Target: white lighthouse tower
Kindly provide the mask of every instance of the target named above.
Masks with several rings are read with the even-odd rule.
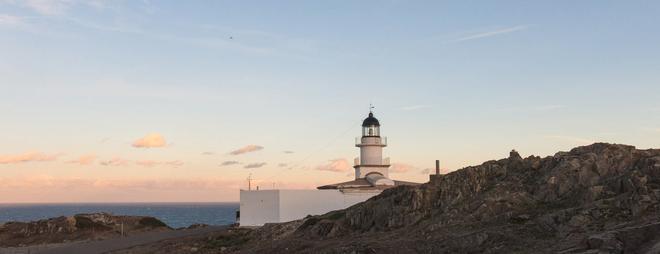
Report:
[[[389,166],[390,168],[389,158],[383,158],[383,148],[387,146],[387,138],[380,136],[380,123],[373,115],[373,111],[370,111],[368,117],[363,121],[362,128],[362,137],[356,140],[356,147],[360,147],[360,157],[355,158],[355,179],[365,178],[371,185],[396,185],[389,177]]]

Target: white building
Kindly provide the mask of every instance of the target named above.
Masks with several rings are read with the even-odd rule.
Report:
[[[389,158],[382,158],[383,148],[387,146],[386,138],[380,136],[380,124],[371,111],[368,116],[362,123],[362,137],[356,140],[356,146],[360,148],[360,157],[355,159],[355,179],[350,181],[317,187],[317,190],[240,190],[240,216],[239,225],[244,226],[260,226],[266,223],[286,222],[303,218],[308,215],[320,215],[335,210],[343,209],[364,201],[380,193],[385,189],[400,185],[418,185],[415,183],[393,180],[389,178]]]

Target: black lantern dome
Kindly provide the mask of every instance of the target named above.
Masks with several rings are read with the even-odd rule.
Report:
[[[378,120],[374,117],[372,112],[370,112],[368,117],[363,121],[362,127],[363,133],[363,137],[379,137],[380,135],[380,124]]]
[[[364,120],[362,125],[363,127],[374,126],[380,126],[379,121],[374,117],[372,112],[370,112],[368,117]]]

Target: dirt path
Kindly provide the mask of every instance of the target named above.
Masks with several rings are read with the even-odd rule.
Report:
[[[208,226],[210,227],[182,230],[159,232],[150,232],[132,235],[127,237],[87,242],[72,243],[64,245],[46,246],[39,246],[18,248],[6,249],[0,249],[0,253],[28,253],[51,254],[65,253],[68,254],[84,254],[103,253],[132,247],[156,242],[169,239],[192,236],[216,231],[225,230],[228,226]]]

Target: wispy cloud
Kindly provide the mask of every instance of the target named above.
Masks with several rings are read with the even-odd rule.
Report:
[[[421,109],[430,108],[430,106],[428,105],[412,105],[408,106],[405,106],[401,108],[401,110],[408,111],[420,110]]]
[[[100,161],[99,164],[105,166],[126,166],[130,164],[130,161],[119,157],[115,157],[109,160]]]
[[[96,8],[98,9],[105,8],[107,1],[101,0],[0,0],[0,3],[6,3],[11,4],[29,9],[39,14],[49,16],[60,16],[65,14],[76,5],[83,5]]]
[[[39,152],[25,152],[27,153],[12,155],[0,155],[0,164],[12,164],[17,163],[36,162],[53,161],[57,159],[61,154],[46,154]]]
[[[88,0],[0,0],[0,4],[5,3],[27,9],[42,17],[49,18],[55,17],[60,21],[65,21],[80,27],[104,32],[119,33],[148,37],[158,40],[183,44],[194,47],[223,51],[233,51],[260,57],[277,57],[292,58],[307,61],[319,61],[309,55],[316,55],[318,51],[318,43],[311,39],[291,37],[287,35],[277,34],[273,32],[212,25],[202,25],[190,26],[185,29],[187,33],[172,33],[156,32],[152,29],[145,29],[140,21],[126,22],[126,15],[122,14],[122,10],[126,9],[126,1]],[[74,11],[91,9],[100,10],[111,10],[110,16],[115,17],[109,22],[96,20],[77,15],[73,15]],[[140,7],[130,6],[135,11],[141,11],[145,15],[151,15],[155,9],[146,1],[135,1]],[[16,19],[7,20],[7,22],[16,22]]]
[[[278,167],[286,167],[289,165],[286,163],[280,163],[279,162]]]
[[[67,0],[23,0],[21,1],[23,5],[41,14],[46,15],[57,15],[64,14],[70,7],[73,1]]]
[[[220,166],[228,166],[237,164],[241,164],[239,163],[241,162],[232,160],[230,161],[225,161],[220,164]]]
[[[253,152],[258,151],[263,149],[264,147],[257,145],[248,145],[246,146],[230,152],[229,154],[234,155],[238,155]]]
[[[343,172],[349,170],[351,167],[347,159],[334,159],[330,160],[328,164],[320,165],[315,168],[317,170],[326,171],[339,172]]]
[[[48,175],[33,175],[35,176],[6,178],[0,177],[0,189],[25,188],[64,188],[68,189],[84,187],[89,188],[115,188],[124,190],[129,189],[155,189],[170,190],[189,189],[193,190],[200,189],[235,189],[240,186],[234,181],[229,181],[225,179],[203,178],[205,179],[170,179],[166,178],[153,180],[154,179],[126,179],[84,178],[56,177]]]
[[[259,168],[264,166],[268,163],[262,162],[258,163],[251,163],[244,166],[244,168],[249,169],[255,168]]]
[[[140,148],[151,148],[162,147],[166,146],[166,142],[164,137],[161,135],[157,133],[153,133],[145,136],[135,141],[132,145],[133,147]]]
[[[225,176],[192,176],[186,177],[164,176],[156,178],[152,176],[135,177],[127,177],[97,176],[89,175],[77,177],[58,175],[32,174],[18,176],[0,175],[0,203],[32,202],[37,203],[51,202],[64,203],[111,202],[123,203],[128,202],[202,202],[216,200],[238,200],[238,193],[233,191],[241,188],[247,188],[247,181],[229,179]],[[265,184],[261,186],[269,186],[273,183]]]
[[[0,26],[16,26],[21,25],[24,23],[24,19],[22,17],[5,14],[0,14]]]
[[[494,30],[479,33],[470,35],[460,38],[452,41],[454,42],[462,42],[472,40],[480,39],[500,35],[511,33],[528,29],[530,27],[527,25],[517,25],[519,26],[515,26],[506,28],[502,28]]]
[[[283,153],[288,154],[293,154],[294,152],[295,151],[286,150],[284,151],[283,152]]]
[[[83,165],[91,165],[96,159],[96,155],[90,154],[86,155],[84,155],[74,160],[71,160],[65,162],[68,163]]]

